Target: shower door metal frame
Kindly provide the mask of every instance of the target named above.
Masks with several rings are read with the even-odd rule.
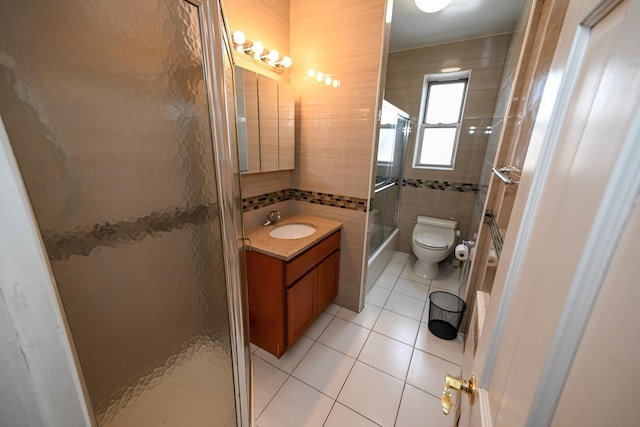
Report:
[[[240,187],[240,168],[236,141],[232,135],[232,128],[235,124],[235,106],[226,95],[235,87],[226,83],[224,58],[227,58],[229,68],[231,73],[234,65],[228,28],[224,17],[220,0],[184,0],[198,7],[202,36],[204,74],[206,83],[213,145],[214,162],[217,176],[216,184],[219,202],[221,232],[230,328],[237,423],[238,427],[249,427],[253,416],[250,403],[251,377],[248,323],[247,317],[246,280],[240,269],[245,265],[243,243],[244,239],[242,217]],[[230,110],[234,116],[229,118]]]

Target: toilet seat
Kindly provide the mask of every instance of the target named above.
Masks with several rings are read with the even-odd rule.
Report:
[[[444,250],[448,249],[451,243],[446,240],[443,236],[426,232],[419,234],[415,236],[415,240],[416,244],[422,247],[433,250]]]

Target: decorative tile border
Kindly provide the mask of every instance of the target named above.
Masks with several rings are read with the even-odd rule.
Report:
[[[416,179],[402,179],[402,185],[405,186],[417,188],[422,188],[446,191],[471,192],[478,192],[479,188],[478,184],[462,183],[456,183],[445,181],[439,181]]]
[[[343,209],[356,210],[366,212],[370,211],[374,200],[368,201],[366,199],[358,198],[349,196],[295,189],[287,189],[252,197],[243,198],[242,202],[243,208],[243,212],[246,212],[273,205],[277,203],[289,200],[293,200],[335,207]]]
[[[295,189],[291,189],[292,199],[299,201],[306,201],[310,203],[342,208],[343,209],[358,210],[366,212],[369,210],[367,199],[358,198],[354,197],[327,193],[308,191]]]
[[[242,198],[242,208],[243,212],[246,212],[264,207],[270,206],[281,202],[291,200],[291,189],[287,189],[246,198]]]

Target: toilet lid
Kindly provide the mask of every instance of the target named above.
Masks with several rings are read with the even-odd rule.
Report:
[[[414,237],[417,244],[424,247],[434,249],[446,249],[449,247],[449,243],[445,240],[443,236],[426,233],[422,233]]]

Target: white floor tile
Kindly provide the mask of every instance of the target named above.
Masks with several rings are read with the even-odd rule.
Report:
[[[422,322],[418,334],[415,346],[416,348],[444,359],[458,365],[462,365],[464,345],[463,344],[463,338],[460,334],[453,340],[445,340],[438,337],[431,333],[426,322]]]
[[[296,379],[291,376],[285,383],[257,420],[258,427],[321,427],[325,421],[333,405],[333,400]]]
[[[401,273],[403,269],[403,264],[389,263],[383,271],[384,273],[398,277]]]
[[[305,333],[295,346],[278,359],[255,346],[251,346],[254,373],[256,421],[256,427],[319,426],[329,427],[422,426],[453,426],[454,418],[441,413],[440,398],[446,373],[460,375],[463,352],[463,338],[460,334],[456,340],[443,340],[428,332],[429,291],[445,291],[453,293],[458,271],[446,263],[441,264],[442,275],[437,280],[431,281],[414,276],[411,269],[416,257],[407,253],[397,252],[366,298],[365,308],[359,313],[331,304]]]
[[[318,339],[319,342],[350,356],[356,358],[360,352],[370,332],[370,330],[342,319],[335,317]]]
[[[447,373],[456,376],[460,376],[462,370],[459,366],[417,349],[415,349],[412,358],[407,379],[407,383],[435,396],[441,396],[444,385],[444,380]]]
[[[399,278],[393,290],[396,292],[415,298],[422,299],[424,302],[427,298],[429,293],[429,285],[428,285],[403,278]]]
[[[414,427],[418,426],[441,427],[453,427],[455,423],[455,417],[451,414],[447,416],[442,412],[440,399],[430,395],[412,386],[407,384],[404,390],[395,427]]]
[[[389,274],[382,272],[374,284],[374,286],[378,286],[378,287],[390,290],[392,290],[398,278],[398,276]]]
[[[399,405],[403,386],[403,382],[389,375],[379,371],[360,362],[356,362],[338,398],[339,402],[382,426],[393,426]]]
[[[254,402],[255,414],[258,415],[262,412],[272,398],[288,378],[288,374],[263,360],[258,357],[252,357],[253,366]]]
[[[309,385],[327,395],[335,399],[340,391],[355,361],[356,360],[329,347],[319,343],[315,343],[294,371],[292,375],[301,381]]]
[[[431,281],[431,286],[441,289],[454,294],[458,295],[459,290],[460,286],[458,277],[454,276],[454,277],[445,278],[441,278],[435,279]]]
[[[405,380],[412,355],[413,347],[372,331],[358,359],[363,362],[403,381]]]
[[[391,291],[387,289],[381,288],[377,286],[373,286],[366,296],[365,298],[365,302],[376,306],[383,307]]]
[[[397,313],[417,320],[421,320],[425,303],[424,299],[418,299],[399,293],[392,291],[385,304],[384,308]]]
[[[309,338],[302,336],[293,347],[288,349],[279,359],[264,350],[259,348],[254,354],[259,357],[286,372],[290,374],[295,368],[313,344],[315,342]]]
[[[378,427],[378,424],[376,424],[359,414],[341,404],[336,402],[324,426],[325,427]]]
[[[453,266],[451,259],[447,259],[439,263],[439,271],[440,271],[438,279],[444,280],[448,278],[454,278],[452,277],[458,278],[460,274],[460,268]]]
[[[401,315],[387,310],[382,310],[380,315],[373,328],[373,330],[379,333],[395,339],[409,345],[414,345],[419,326],[419,321]]]
[[[365,307],[363,309],[359,314],[355,312],[345,308],[341,308],[336,316],[352,323],[354,323],[364,327],[368,329],[372,328],[379,315],[382,310],[380,307],[373,305],[365,303]]]
[[[321,334],[329,323],[330,323],[334,316],[328,314],[324,312],[322,312],[310,327],[304,332],[304,336],[311,338],[312,340],[316,340]]]
[[[401,264],[405,264],[408,260],[410,256],[410,254],[405,252],[397,251],[396,251],[393,256],[391,260],[391,262]]]
[[[325,310],[325,312],[331,315],[335,315],[339,310],[341,307],[335,304],[331,303]]]

